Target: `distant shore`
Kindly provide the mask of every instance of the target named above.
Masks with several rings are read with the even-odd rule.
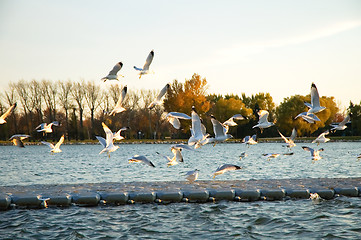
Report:
[[[189,139],[124,139],[126,140],[117,141],[113,144],[168,144],[187,143]],[[348,136],[346,137],[329,137],[331,142],[361,142],[361,136]],[[92,145],[99,144],[99,140],[73,140],[69,141],[65,140],[63,144],[68,145],[85,145],[83,144]],[[258,143],[265,143],[263,142],[270,143],[284,143],[283,139],[280,137],[276,137],[274,138],[258,138]],[[294,143],[308,142],[312,142],[316,137],[302,137],[296,139]],[[40,141],[24,141],[24,145],[43,145]],[[223,143],[242,143],[242,139],[230,139]],[[0,146],[6,146],[13,144],[9,141],[4,141],[0,141]],[[47,141],[52,142],[53,139],[49,137]]]

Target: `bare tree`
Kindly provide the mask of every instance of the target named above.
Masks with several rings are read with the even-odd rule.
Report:
[[[85,89],[84,91],[85,84],[83,80],[80,84],[79,82],[74,83],[73,87],[71,91],[71,94],[73,98],[78,106],[79,114],[79,121],[80,135],[80,139],[82,140],[84,139],[83,126],[83,115],[84,109],[85,93]]]
[[[7,91],[5,91],[5,97],[7,104],[8,102],[9,107],[15,103],[16,101],[17,96],[15,86],[14,84],[10,83],[9,86],[9,90]],[[12,119],[14,132],[14,134],[16,130],[18,130],[17,122],[16,118],[16,114],[13,114],[12,114]],[[15,113],[16,109],[15,107],[14,112]]]
[[[94,135],[94,114],[97,108],[99,107],[101,98],[101,94],[100,87],[96,85],[94,81],[88,81],[85,86],[85,99],[88,107],[90,111],[91,118],[90,119],[91,121],[90,136],[89,136],[92,140],[95,136]]]
[[[42,90],[44,99],[47,107],[49,111],[49,121],[51,122],[55,120],[56,113],[57,95],[58,94],[57,87],[55,84],[47,80],[42,80],[41,83]]]
[[[26,123],[27,132],[31,132],[33,130],[33,126],[32,111],[33,111],[30,97],[29,84],[23,80],[21,80],[16,84],[10,83],[10,88],[15,88],[18,95],[20,99],[21,103],[23,107],[24,115]],[[30,117],[30,122],[29,120]]]
[[[63,109],[64,109],[65,113],[65,121],[66,131],[66,135],[68,138],[69,140],[69,111],[72,107],[73,109],[73,104],[70,98],[71,92],[73,85],[73,83],[69,80],[65,82],[61,81],[58,81],[57,84],[58,85],[60,86],[59,97],[60,104]]]
[[[37,113],[38,118],[37,120],[38,124],[43,122],[42,102],[42,89],[39,82],[35,80],[32,80],[29,84],[30,94],[30,98],[32,107]]]

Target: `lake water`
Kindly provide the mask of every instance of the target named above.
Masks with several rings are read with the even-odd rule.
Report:
[[[183,239],[187,237],[217,239],[268,239],[272,238],[283,239],[361,239],[361,198],[338,197],[332,200],[315,202],[310,200],[302,200],[243,202],[222,202],[199,204],[179,203],[163,205],[155,204],[141,204],[118,206],[101,206],[90,208],[79,207],[63,208],[51,208],[38,210],[18,209],[0,212],[0,239],[7,239],[145,239]],[[248,147],[243,144],[236,143],[208,145],[194,151],[183,150],[184,162],[168,168],[164,158],[156,154],[156,151],[171,157],[170,144],[121,144],[119,149],[108,158],[106,154],[98,154],[103,148],[99,145],[61,145],[62,153],[51,155],[47,146],[27,146],[23,149],[11,146],[0,146],[0,186],[44,184],[165,181],[175,181],[184,180],[184,173],[195,168],[200,169],[199,180],[212,180],[212,174],[218,166],[224,163],[238,164],[243,169],[216,176],[220,180],[278,179],[289,178],[336,178],[361,177],[361,161],[357,161],[357,155],[361,153],[361,142],[330,142],[319,146],[309,143],[297,143],[292,155],[283,155],[269,161],[261,154],[266,153],[285,153],[289,151],[279,143],[262,143]],[[317,149],[322,147],[326,150],[321,153],[322,159],[313,163],[308,152],[304,151],[300,146],[309,146]],[[147,156],[157,168],[137,163],[128,163],[127,159],[136,154]],[[239,154],[244,151],[249,155],[240,161]]]

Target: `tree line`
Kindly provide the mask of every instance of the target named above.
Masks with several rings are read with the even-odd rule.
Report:
[[[230,133],[236,138],[242,138],[247,135],[260,134],[259,130],[251,128],[258,122],[258,110],[263,109],[269,112],[269,121],[275,122],[276,126],[265,130],[260,136],[265,137],[279,136],[277,130],[278,128],[283,134],[290,135],[293,128],[297,128],[298,136],[310,136],[328,128],[330,123],[341,121],[344,116],[340,113],[334,98],[324,96],[320,97],[320,103],[327,109],[317,114],[321,121],[313,124],[309,124],[300,118],[294,119],[298,114],[307,110],[304,102],[310,102],[310,95],[296,95],[285,98],[278,106],[274,103],[271,94],[261,92],[247,97],[245,93],[224,95],[216,94],[207,94],[208,84],[206,79],[197,74],[193,74],[191,78],[184,81],[173,80],[162,104],[149,111],[147,107],[158,94],[158,90],[129,90],[124,101],[124,106],[127,110],[114,116],[109,116],[109,112],[113,109],[120,95],[121,87],[118,82],[105,86],[92,81],[63,81],[35,80],[27,81],[21,80],[15,83],[9,83],[8,88],[1,93],[0,104],[0,113],[5,112],[14,102],[18,104],[13,113],[8,119],[8,123],[0,126],[0,139],[7,140],[11,135],[21,133],[30,134],[33,141],[46,138],[42,133],[38,133],[35,128],[43,122],[49,123],[56,120],[60,123],[60,127],[53,127],[54,132],[49,136],[55,139],[64,133],[68,140],[76,140],[95,139],[96,135],[104,136],[101,122],[105,122],[114,131],[126,126],[130,128],[122,134],[128,139],[145,138],[151,139],[174,138],[189,138],[191,121],[182,119],[182,128],[178,130],[173,128],[164,117],[166,112],[181,112],[190,115],[191,110],[194,105],[209,133],[213,133],[210,117],[212,114],[222,123],[235,114],[242,114],[246,119],[237,122],[237,126],[229,128]],[[355,105],[351,103],[348,111],[351,115],[352,126],[343,132],[337,134],[361,135],[361,105]]]

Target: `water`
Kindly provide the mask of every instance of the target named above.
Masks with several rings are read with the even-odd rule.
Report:
[[[0,212],[0,239],[163,239],[205,238],[214,239],[359,239],[361,235],[361,198],[338,197],[332,200],[315,202],[310,200],[300,200],[244,202],[233,202],[223,201],[215,203],[194,204],[184,203],[166,204],[141,204],[118,206],[102,206],[87,208],[74,206],[69,208],[50,208],[38,210],[18,209]],[[111,154],[111,158],[97,153],[102,149],[100,145],[65,145],[61,147],[62,153],[51,155],[47,146],[28,146],[23,149],[7,146],[0,146],[0,186],[43,184],[159,181],[174,181],[183,180],[186,171],[196,168],[201,170],[199,180],[211,180],[213,171],[222,163],[231,163],[243,166],[242,170],[225,173],[216,177],[220,180],[232,180],[298,178],[335,178],[360,177],[360,162],[356,157],[360,152],[361,142],[349,142],[347,143],[327,143],[320,146],[326,149],[321,153],[322,159],[313,163],[308,152],[304,151],[301,146],[319,147],[309,143],[300,143],[293,149],[294,155],[284,156],[268,161],[261,153],[282,153],[288,151],[278,143],[263,143],[248,147],[241,144],[220,144],[215,146],[207,145],[196,151],[183,151],[185,163],[169,167],[165,166],[167,161],[154,152],[158,151],[165,155],[172,156],[168,144],[120,145],[120,149]],[[155,164],[156,168],[136,163],[128,163],[127,158],[136,154],[146,155]],[[240,161],[238,157],[242,151],[246,151],[249,156]]]

